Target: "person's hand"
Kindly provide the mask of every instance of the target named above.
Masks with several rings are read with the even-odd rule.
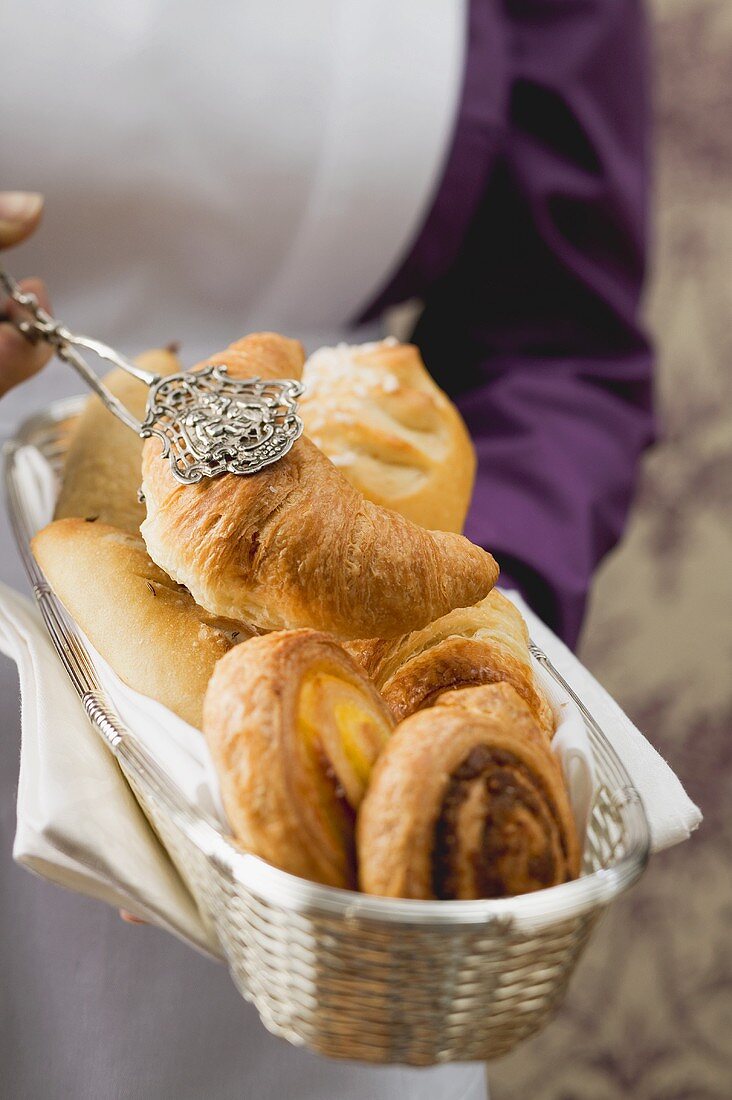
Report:
[[[32,345],[7,319],[23,316],[21,310],[11,301],[0,302],[0,398],[10,389],[38,372],[52,356],[52,349],[45,344]],[[33,233],[41,220],[44,199],[39,194],[23,192],[0,192],[0,249],[5,249],[20,243]],[[43,307],[50,310],[45,287],[39,279],[29,278],[21,282],[22,289],[34,293]]]

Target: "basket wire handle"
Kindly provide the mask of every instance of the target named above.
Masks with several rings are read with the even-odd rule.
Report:
[[[24,317],[10,321],[31,343],[46,342],[53,348],[58,358],[70,365],[97,395],[107,409],[140,437],[157,436],[163,444],[161,458],[168,459],[174,478],[185,485],[225,473],[252,475],[284,456],[303,431],[303,422],[297,414],[297,399],[303,391],[302,383],[293,379],[233,378],[224,364],[163,376],[139,368],[100,340],[74,333],[43,309],[34,294],[23,291],[17,281],[0,267],[0,284],[10,299],[24,311]],[[148,388],[145,420],[139,421],[104,384],[88,364],[79,349],[93,352],[101,359],[135,377]]]

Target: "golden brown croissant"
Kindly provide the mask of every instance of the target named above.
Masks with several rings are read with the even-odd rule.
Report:
[[[475,606],[458,609],[418,630],[394,640],[376,639],[346,643],[345,647],[374,681],[398,722],[420,709],[431,706],[443,692],[472,685],[508,681],[526,702],[538,723],[549,733],[553,732],[553,717],[551,708],[535,679],[528,647],[528,631],[524,620],[515,605],[496,589]]]
[[[299,408],[308,436],[368,500],[395,511],[425,528],[461,532],[473,488],[476,460],[472,442],[458,410],[427,373],[417,347],[387,340],[369,345],[321,348],[306,361],[303,376],[305,391]]]
[[[176,482],[166,462],[160,460],[160,441],[148,440],[143,449],[143,485],[148,515],[141,529],[152,559],[190,590],[197,602],[213,613],[253,624],[260,631],[300,627],[322,628],[340,637],[391,636],[427,623],[456,606],[468,605],[488,594],[499,572],[492,557],[459,535],[428,531],[366,500],[307,438],[301,437],[286,456],[253,476],[226,475],[188,486]],[[275,335],[261,334],[245,338],[206,362],[227,364],[232,376],[299,377],[304,356],[300,344]]]
[[[203,696],[216,661],[239,639],[248,636],[240,625],[218,621],[197,606],[188,592],[176,584],[151,561],[140,538],[103,523],[70,518],[53,522],[33,537],[32,550],[51,587],[97,651],[130,687],[156,700],[197,728],[201,728]]]
[[[524,703],[507,684],[485,688],[498,696],[486,714],[453,705],[439,705],[411,716],[398,727],[376,764],[358,816],[357,835],[360,887],[367,893],[393,897],[432,899],[470,899],[514,896],[565,882],[579,875],[579,844],[560,765]]]
[[[233,832],[246,849],[286,871],[333,886],[355,886],[354,814],[362,799],[374,761],[391,734],[391,717],[375,689],[333,639],[312,630],[278,632],[244,642],[219,662],[210,681],[204,707],[204,730],[220,780],[223,803]]]
[[[132,534],[137,534],[146,512],[137,495],[141,481],[142,440],[107,410],[98,397],[90,396],[75,424],[65,459],[62,481],[54,515],[55,520],[69,517],[94,518]],[[148,391],[145,385],[122,370],[114,370],[104,377],[105,386],[139,419],[143,419]],[[146,352],[135,361],[142,367],[159,375],[168,375],[182,369],[180,362],[171,351],[162,349]]]

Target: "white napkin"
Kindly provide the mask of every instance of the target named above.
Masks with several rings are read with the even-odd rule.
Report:
[[[212,953],[221,953],[205,929],[192,898],[149,825],[110,751],[92,726],[51,643],[36,607],[5,585],[0,585],[0,650],[13,659],[18,667],[21,692],[21,751],[14,858],[25,867],[58,884],[129,911]]]
[[[546,654],[595,719],[622,762],[642,800],[650,826],[652,851],[657,852],[686,840],[702,821],[701,811],[689,798],[677,776],[610,695],[560,639],[531,610],[517,592],[506,593],[519,608],[526,619],[532,639]]]

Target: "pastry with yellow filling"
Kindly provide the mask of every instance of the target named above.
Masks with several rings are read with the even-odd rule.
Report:
[[[204,731],[219,778],[223,803],[232,831],[244,848],[286,871],[328,885],[349,888],[356,887],[354,828],[355,814],[367,788],[374,762],[388,740],[393,726],[389,712],[372,684],[332,637],[310,630],[278,632],[243,642],[218,662],[210,682],[204,705]]]

